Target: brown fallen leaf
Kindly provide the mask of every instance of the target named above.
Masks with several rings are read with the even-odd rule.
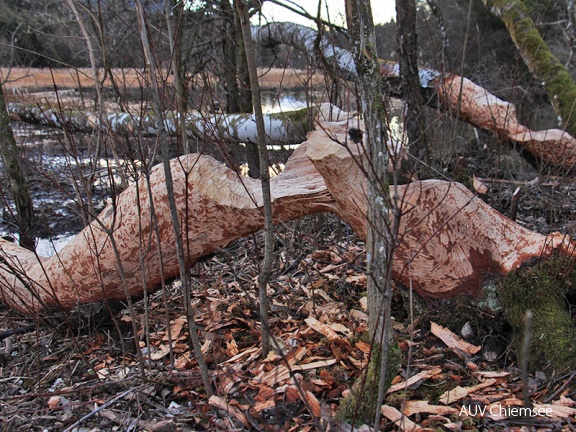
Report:
[[[468,355],[472,355],[480,351],[481,347],[473,345],[463,340],[455,334],[449,330],[431,321],[431,332],[445,343],[448,347],[456,349],[463,352]]]
[[[214,407],[225,411],[229,414],[233,416],[243,424],[243,425],[249,429],[252,428],[247,418],[244,414],[221,398],[218,396],[214,395],[209,398],[209,404]]]
[[[173,341],[177,340],[180,334],[182,329],[187,322],[187,320],[185,316],[181,316],[170,322],[170,330],[171,340]],[[161,339],[164,341],[168,341],[169,339],[167,334]]]
[[[320,418],[321,410],[320,403],[313,393],[307,390],[299,393],[300,397],[311,413],[314,418]]]
[[[157,350],[150,354],[150,358],[154,361],[159,360],[165,356],[170,352],[170,348],[168,344],[164,345],[165,344],[158,346]]]

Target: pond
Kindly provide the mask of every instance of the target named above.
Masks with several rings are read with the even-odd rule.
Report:
[[[93,146],[94,137],[74,135],[72,139],[73,147],[61,131],[15,122],[13,126],[14,135],[23,152],[36,216],[41,226],[35,239],[37,255],[46,257],[54,255],[72,239],[83,225],[78,206],[79,193],[85,199],[84,194],[77,185],[84,172],[94,163],[89,156],[94,151]],[[263,91],[263,113],[272,113],[297,110],[307,107],[306,93],[302,91],[285,91],[281,94],[276,91]],[[113,172],[116,164],[111,157],[99,158],[97,165],[99,174],[93,183],[94,202],[97,209],[102,209],[108,198],[109,179],[108,173]],[[18,242],[18,235],[12,222],[15,209],[10,196],[7,180],[2,170],[0,192],[4,203],[0,227],[0,236],[12,237]],[[312,98],[321,98],[321,93],[317,92]],[[119,184],[120,179],[115,177],[115,184]]]

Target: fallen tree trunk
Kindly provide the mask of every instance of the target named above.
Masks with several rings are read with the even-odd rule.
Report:
[[[496,134],[503,140],[518,143],[529,154],[545,163],[559,167],[565,170],[573,170],[576,166],[576,139],[564,130],[554,129],[534,131],[518,122],[515,106],[498,98],[466,78],[457,75],[421,68],[419,72],[421,88],[430,106],[438,107],[475,126]],[[282,44],[289,45],[306,53],[311,58],[324,57],[324,63],[333,66],[343,79],[358,81],[358,76],[351,52],[334,45],[330,40],[323,38],[316,44],[317,32],[310,28],[292,23],[272,23],[252,30],[254,36],[261,45],[270,47]],[[402,98],[398,63],[382,62],[380,70],[385,89],[390,95]]]
[[[12,120],[59,129],[65,128],[71,132],[89,133],[99,128],[106,132],[127,136],[155,136],[157,132],[155,117],[150,115],[141,116],[128,113],[107,113],[100,117],[97,113],[72,110],[60,110],[12,103],[7,106]],[[257,143],[256,123],[253,114],[228,114],[210,115],[188,114],[185,121],[189,137],[204,142]],[[306,109],[291,112],[265,115],[266,138],[267,144],[298,144],[304,141],[307,133],[312,129],[311,115]],[[177,112],[167,112],[165,116],[165,127],[168,134],[175,136],[179,135],[178,122],[182,120]]]
[[[558,129],[535,131],[518,122],[514,105],[500,99],[468,79],[457,75],[421,68],[419,73],[421,88],[430,106],[438,107],[475,126],[492,132],[505,141],[518,143],[527,154],[547,164],[572,172],[576,166],[576,139],[566,131]],[[146,135],[156,135],[155,119],[150,116],[137,116],[125,113],[111,113],[104,115],[103,125],[94,113],[73,111],[65,112],[10,103],[8,110],[13,120],[57,128],[67,127],[70,131],[89,132],[98,127],[123,135],[134,135],[137,131]],[[357,81],[358,76],[352,55],[349,51],[336,46],[326,38],[322,38],[316,45],[317,33],[314,29],[293,23],[271,23],[265,26],[252,28],[253,38],[264,46],[289,45],[304,52],[311,58],[315,58],[320,54],[324,59],[323,63],[331,65],[341,77],[348,80]],[[190,116],[185,120],[189,136],[204,142],[215,141],[257,143],[255,122],[252,114]],[[301,110],[293,113],[272,114],[266,115],[266,126],[267,144],[297,144],[304,141],[306,133],[314,127],[305,111]],[[389,95],[403,97],[400,85],[399,65],[395,63],[382,62],[380,70],[385,90]],[[178,113],[166,115],[166,130],[173,135],[177,134]]]
[[[131,186],[93,222],[73,239],[57,256],[43,259],[26,250],[6,241],[0,241],[3,253],[0,265],[1,291],[4,302],[24,313],[34,313],[43,308],[57,306],[67,309],[77,304],[136,295],[160,285],[160,263],[150,215],[152,204],[157,216],[165,278],[176,277],[178,269],[163,172],[156,166],[149,177],[154,202],[148,200],[146,178]],[[405,284],[411,279],[419,293],[433,297],[451,297],[461,293],[476,294],[482,289],[481,278],[486,273],[505,274],[533,258],[551,255],[555,250],[568,255],[572,253],[572,241],[560,234],[546,237],[523,228],[489,207],[460,184],[431,180],[400,187],[394,194],[401,198],[403,211],[399,242],[394,260],[394,277]],[[344,142],[350,122],[323,123],[323,129],[311,134],[308,142],[294,153],[282,174],[271,181],[275,222],[286,221],[319,211],[336,211],[364,239],[366,231],[366,180],[356,161],[363,157],[360,148],[350,154],[349,149],[334,143],[334,137]],[[220,249],[232,241],[261,229],[263,225],[260,184],[257,180],[241,178],[209,156],[189,155],[172,161],[175,194],[188,252],[187,263]]]
[[[514,222],[495,210],[459,183],[436,180],[430,180],[397,187],[390,195],[399,199],[402,212],[399,235],[393,262],[393,275],[395,280],[413,288],[426,297],[444,298],[453,297],[463,293],[472,295],[479,294],[483,288],[483,277],[487,275],[503,275],[515,270],[533,258],[551,256],[555,251],[570,257],[574,252],[574,244],[568,236],[558,233],[545,236],[529,230]],[[352,125],[347,121],[338,123],[324,124],[318,130],[308,135],[307,154],[324,179],[327,187],[336,202],[338,214],[349,223],[360,237],[366,238],[367,180],[359,164],[366,165],[363,148],[347,141],[347,131]],[[334,145],[333,139],[346,145]]]
[[[169,279],[178,275],[174,233],[170,216],[162,166],[156,166],[151,172],[149,180],[153,202],[148,201],[147,179],[143,178],[123,192],[114,204],[106,207],[98,217],[55,256],[48,258],[39,258],[34,253],[1,239],[0,286],[2,301],[25,314],[36,314],[39,310],[56,308],[69,309],[77,304],[142,295],[144,289],[153,289],[161,283],[160,259],[151,216],[151,206],[154,206],[159,232],[164,278]],[[188,263],[220,249],[235,239],[246,236],[261,229],[263,225],[261,186],[259,181],[239,176],[209,156],[187,155],[171,161],[175,197],[181,223]],[[270,181],[275,222],[286,221],[311,213],[330,210],[334,204],[325,187],[322,179],[304,155],[305,147],[294,153],[283,174]]]
[[[573,171],[576,166],[576,139],[566,131],[559,129],[535,131],[518,122],[514,105],[498,98],[482,87],[461,76],[420,68],[420,86],[430,107],[438,107],[474,126],[492,132],[504,141],[518,143],[530,157],[566,171]],[[125,113],[107,113],[102,124],[95,113],[72,111],[67,112],[9,103],[8,110],[13,120],[57,128],[67,127],[70,131],[89,132],[98,127],[118,134],[131,136],[137,133],[156,135],[155,119],[150,116],[138,116]],[[316,46],[317,33],[314,29],[293,23],[271,23],[265,26],[252,28],[253,38],[264,46],[271,47],[283,44],[291,46],[306,53],[311,58],[316,58],[319,54],[325,59],[324,63],[333,66],[341,77],[348,80],[357,81],[358,76],[352,55],[349,51],[336,46],[329,40],[323,37]],[[214,141],[256,143],[256,127],[252,114],[189,116],[186,120],[188,135],[203,142]],[[267,144],[297,144],[304,141],[306,133],[314,127],[305,109],[291,113],[271,114],[266,116]],[[400,85],[399,67],[396,63],[382,62],[380,70],[385,90],[390,96],[403,97]],[[178,113],[166,116],[166,128],[169,134],[177,135]]]

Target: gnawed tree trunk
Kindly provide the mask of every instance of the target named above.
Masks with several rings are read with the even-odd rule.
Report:
[[[534,131],[518,122],[515,109],[513,105],[498,98],[466,78],[457,75],[421,68],[419,73],[422,90],[428,100],[428,106],[438,107],[475,126],[497,134],[503,141],[516,142],[529,154],[542,162],[567,170],[574,170],[576,163],[576,139],[566,131],[558,129]],[[264,46],[273,46],[285,44],[305,52],[312,58],[322,55],[328,63],[336,66],[342,78],[354,81],[359,80],[351,52],[338,47],[334,47],[330,40],[323,38],[318,45],[318,53],[314,44],[317,34],[314,29],[291,23],[272,23],[268,25],[253,29],[253,36]],[[399,67],[396,63],[382,62],[380,70],[383,81],[384,91],[393,96],[403,97],[399,79]],[[573,96],[570,103],[576,100]]]
[[[466,293],[473,294],[482,289],[482,275],[489,273],[504,274],[516,269],[532,258],[551,255],[555,250],[570,257],[574,246],[569,238],[559,233],[546,237],[516,224],[483,202],[460,184],[436,180],[430,180],[402,186],[398,193],[403,202],[403,212],[394,266],[394,279],[407,284],[410,277],[416,290],[424,296],[440,298]],[[5,253],[3,268],[3,295],[6,302],[23,312],[36,311],[45,304],[70,308],[75,304],[125,296],[116,278],[115,262],[102,226],[114,230],[114,236],[122,245],[121,258],[132,278],[129,295],[139,295],[142,289],[137,258],[140,242],[148,242],[149,204],[143,178],[120,195],[116,203],[105,208],[97,219],[73,239],[56,257],[37,260],[34,254],[6,241],[0,242]],[[332,141],[333,136],[345,143],[349,122],[323,123],[324,130],[312,132],[307,143],[294,152],[283,173],[271,180],[275,221],[290,220],[318,211],[334,211],[350,224],[360,237],[366,237],[366,179],[356,163],[363,154],[361,150],[342,146]],[[232,241],[262,228],[260,181],[240,177],[209,156],[187,155],[171,162],[180,220],[188,224],[190,252],[186,259],[192,261],[217,250]],[[170,245],[174,243],[161,166],[153,168],[150,178],[162,238],[163,254],[167,262],[177,262]],[[157,256],[152,253],[147,259],[149,287],[158,285]],[[144,237],[137,239],[136,188],[140,188],[140,203]],[[169,279],[177,274],[177,267],[166,271]],[[186,189],[188,189],[188,214],[184,214]],[[27,276],[19,278],[11,272],[18,269]],[[407,268],[408,260],[411,264],[410,275]],[[185,170],[191,170],[186,181]],[[42,301],[35,300],[35,291]]]
[[[483,276],[490,274],[502,275],[515,270],[533,258],[550,256],[556,251],[567,256],[575,253],[574,244],[568,236],[558,233],[545,236],[529,230],[514,222],[495,210],[459,183],[436,180],[429,180],[398,187],[398,195],[402,204],[399,237],[393,261],[393,274],[395,280],[407,286],[411,283],[415,290],[424,296],[438,298],[454,297],[460,294],[478,294],[482,289]],[[349,122],[323,124],[323,129],[310,134],[307,143],[307,154],[324,179],[327,187],[336,202],[338,214],[351,225],[355,232],[362,238],[366,237],[367,182],[363,173],[358,167],[359,162],[364,163],[362,148],[352,143],[341,145],[333,144],[330,140],[335,139],[345,144]]]
[[[558,232],[547,237],[523,228],[494,210],[458,183],[430,180],[399,187],[398,192],[403,211],[393,263],[393,276],[396,281],[412,286],[423,296],[440,298],[479,294],[484,288],[484,277],[501,275],[518,270],[523,265],[556,254],[572,257],[575,251],[574,242]],[[146,269],[146,289],[153,289],[161,283],[160,265],[155,236],[151,235],[150,206],[145,178],[122,193],[114,204],[105,208],[98,218],[80,233],[54,257],[41,259],[32,252],[0,239],[0,294],[3,301],[14,309],[32,315],[44,309],[71,308],[77,304],[142,295],[144,287],[142,269]],[[321,129],[311,134],[308,141],[294,152],[283,173],[271,180],[274,222],[291,220],[313,212],[334,211],[347,221],[362,238],[366,237],[367,181],[358,163],[363,161],[363,152],[353,144],[340,145],[334,140],[346,143],[349,121],[323,124]],[[188,155],[171,161],[175,198],[187,246],[186,262],[191,262],[263,227],[261,184],[258,180],[242,179],[209,156]],[[157,165],[152,171],[150,179],[162,250],[164,276],[169,279],[178,275],[175,243],[162,167]],[[120,280],[118,265],[109,235],[113,235],[122,264],[124,280]],[[576,364],[572,346],[563,353],[566,363]],[[565,340],[573,340],[574,327],[564,326],[562,332]],[[139,254],[148,249],[142,266]],[[540,333],[549,334],[546,328]]]
[[[106,207],[98,217],[55,256],[44,259],[8,241],[0,240],[1,252],[0,270],[1,294],[4,302],[25,314],[33,314],[44,308],[58,308],[69,309],[78,304],[142,295],[144,286],[141,268],[146,268],[146,287],[151,290],[160,284],[160,266],[155,235],[151,235],[150,205],[147,187],[144,178],[120,195],[115,203]],[[246,236],[262,228],[264,220],[261,210],[262,196],[260,181],[241,177],[209,156],[188,155],[171,161],[175,197],[180,223],[188,225],[181,232],[188,232],[188,237],[184,239],[188,263],[220,249],[235,239]],[[294,153],[284,173],[271,181],[274,217],[276,222],[291,220],[311,213],[330,210],[333,202],[325,188],[322,178],[307,159],[304,146]],[[163,169],[160,164],[151,171],[150,181],[159,230],[165,279],[170,279],[178,275],[179,271],[174,233],[170,216]],[[107,232],[112,232],[118,246],[128,293],[124,292],[118,271],[118,264]],[[140,261],[140,250],[148,250],[143,265]],[[138,195],[141,201],[136,205]]]

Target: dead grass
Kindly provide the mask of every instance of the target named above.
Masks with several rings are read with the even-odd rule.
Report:
[[[91,70],[87,68],[74,69],[70,68],[48,69],[22,68],[11,68],[1,67],[0,72],[0,79],[4,84],[6,91],[16,94],[26,91],[53,88],[55,84],[59,89],[72,89],[81,86],[86,88],[95,86]],[[303,70],[273,68],[271,69],[261,70],[260,81],[263,88],[300,88],[321,85],[323,81],[322,74],[314,73],[312,77],[308,77],[308,72]],[[113,75],[121,88],[139,88],[144,82],[143,69],[128,68],[130,69],[113,69]],[[109,79],[104,82],[105,86],[111,86]]]
[[[2,81],[5,81],[5,88],[16,93],[21,89],[25,89],[29,90],[51,88],[55,85],[60,89],[77,88],[80,86],[85,87],[93,87],[94,83],[91,70],[87,68],[74,69],[70,68],[48,69],[22,68],[0,68]],[[136,69],[114,69],[113,74],[122,87],[139,87],[142,80],[142,70]],[[112,85],[108,79],[104,83],[104,85]]]
[[[280,87],[287,88],[299,88],[319,86],[323,84],[323,76],[321,73],[315,72],[309,77],[309,71],[291,69],[271,68],[273,69],[262,70],[259,79],[261,86],[265,88],[276,88]]]

